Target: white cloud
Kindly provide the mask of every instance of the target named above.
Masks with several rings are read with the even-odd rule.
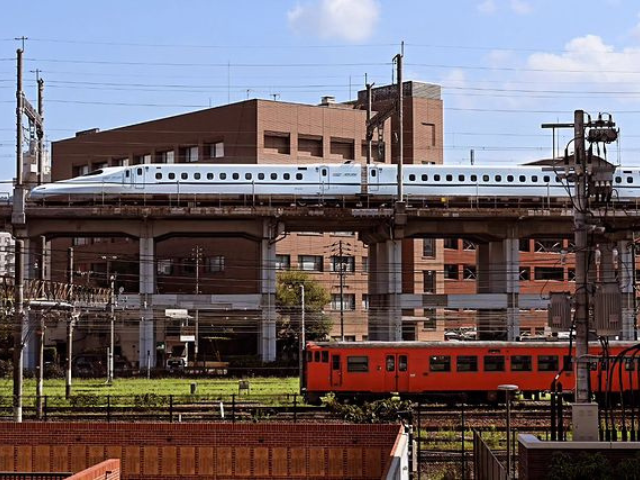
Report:
[[[354,42],[365,40],[373,34],[380,15],[380,8],[378,0],[314,0],[303,4],[299,4],[287,12],[289,24],[293,31],[299,34],[316,36],[322,38],[336,38]]]
[[[510,0],[510,6],[513,11],[517,14],[521,15],[525,15],[530,14],[533,10],[532,6],[527,2],[523,0]]]
[[[494,0],[485,0],[477,6],[478,11],[479,11],[484,14],[490,14],[495,12],[497,8]]]

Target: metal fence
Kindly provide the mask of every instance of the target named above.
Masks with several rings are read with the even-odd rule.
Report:
[[[508,475],[505,466],[500,462],[496,456],[490,449],[486,442],[482,439],[481,434],[474,429],[473,434],[474,468],[474,480],[508,480]]]

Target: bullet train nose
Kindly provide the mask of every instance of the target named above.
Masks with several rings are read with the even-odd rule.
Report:
[[[46,185],[42,185],[34,188],[29,192],[29,197],[33,199],[37,199],[42,198],[46,195],[47,191],[47,187]]]

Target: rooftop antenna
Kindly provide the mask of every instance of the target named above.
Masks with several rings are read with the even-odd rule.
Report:
[[[474,153],[475,153],[473,148],[472,150],[471,148],[470,153],[470,162],[471,166],[473,166],[475,162]]]

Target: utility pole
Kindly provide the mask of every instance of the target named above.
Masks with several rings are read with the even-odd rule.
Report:
[[[200,280],[200,264],[202,260],[203,253],[203,249],[200,245],[196,244],[192,251],[195,258],[195,273],[196,277],[195,294],[198,295],[200,294],[199,286]],[[197,366],[198,357],[199,351],[199,309],[197,305],[198,301],[196,298],[195,322],[194,343],[194,365]]]
[[[576,348],[575,363],[576,373],[575,396],[577,404],[589,403],[589,368],[588,353],[590,305],[589,300],[590,270],[590,260],[593,247],[589,240],[589,233],[605,230],[590,220],[590,195],[597,191],[594,184],[611,185],[613,169],[609,172],[598,170],[588,161],[585,149],[585,141],[592,143],[611,143],[617,139],[617,131],[611,117],[603,119],[601,113],[595,121],[582,110],[575,110],[573,123],[542,124],[542,128],[552,128],[555,136],[555,128],[574,128],[574,151],[573,162],[569,162],[569,154],[565,151],[564,179],[574,183],[573,213],[574,221],[575,267],[574,322],[576,330]],[[589,127],[588,137],[585,137],[585,131]],[[589,120],[585,123],[585,115]]]
[[[366,118],[367,126],[371,125],[372,111],[372,90],[374,83],[368,83],[365,77],[365,81],[367,93],[367,103]],[[372,146],[373,132],[371,128],[367,128],[366,137],[367,145],[366,160],[368,166],[372,163]]]
[[[398,203],[402,205],[404,196],[403,179],[404,145],[403,136],[404,132],[403,123],[404,119],[403,110],[404,103],[403,98],[403,58],[404,42],[402,42],[402,52],[395,57],[397,65],[397,73],[398,97],[397,101],[398,119],[398,196]]]
[[[70,313],[67,323],[67,357],[66,365],[67,369],[66,373],[65,394],[66,399],[69,399],[71,395],[72,385],[72,345],[73,335],[74,317]],[[73,282],[74,260],[74,252],[73,247],[68,247],[67,281],[69,285],[70,302],[73,298]]]
[[[302,391],[304,379],[304,356],[306,339],[305,330],[305,288],[304,283],[300,282],[301,314],[300,336],[299,349],[299,364],[300,386],[300,390]]]
[[[14,322],[13,337],[14,345],[13,360],[14,364],[13,369],[13,400],[14,422],[22,422],[23,365],[23,352],[24,344],[23,337],[24,315],[24,257],[23,259],[24,241],[21,237],[15,240],[15,280],[14,303]]]
[[[45,182],[44,167],[44,128],[43,124],[44,120],[44,101],[43,97],[44,87],[44,80],[39,77],[39,70],[36,70],[38,89],[37,108],[37,112],[40,118],[40,124],[36,124],[37,144],[37,166],[38,178],[37,182],[39,186]]]
[[[114,360],[115,338],[115,280],[116,274],[111,275],[110,270],[110,262],[119,258],[115,255],[103,255],[101,258],[106,261],[106,276],[109,287],[109,308],[110,330],[110,345],[108,348],[107,361],[107,376],[106,385],[112,385],[114,378]]]
[[[40,313],[38,332],[38,361],[37,372],[36,395],[37,406],[36,404],[37,417],[42,419],[43,413],[43,390],[44,368],[44,346],[45,328],[44,313],[41,309]],[[41,236],[41,250],[40,259],[39,278],[40,282],[44,283],[46,276],[45,267],[46,247],[47,241],[45,236]]]

